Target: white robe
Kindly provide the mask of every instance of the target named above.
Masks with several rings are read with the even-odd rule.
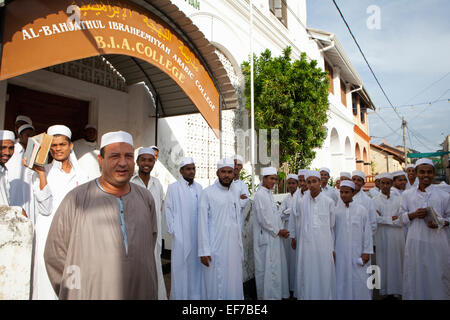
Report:
[[[333,200],[335,204],[338,202],[339,196],[339,192],[334,188],[329,185],[326,185],[325,188],[322,188],[322,193],[327,196]]]
[[[155,202],[155,209],[157,220],[157,226],[158,232],[157,239],[154,252],[156,263],[157,274],[158,284],[158,300],[167,300],[167,293],[165,285],[161,262],[162,240],[162,229],[161,222],[162,208],[164,197],[164,192],[162,186],[160,182],[157,178],[151,176],[147,187],[137,173],[136,175],[132,177],[130,181],[140,186],[149,190],[152,195]]]
[[[35,226],[36,234],[33,279],[33,287],[32,300],[56,300],[57,296],[54,291],[47,274],[44,259],[44,252],[47,236],[55,213],[59,205],[69,191],[82,184],[87,182],[87,175],[77,166],[76,159],[72,160],[74,155],[72,152],[71,157],[72,170],[68,173],[64,172],[61,167],[61,162],[55,160],[51,163],[44,166],[47,178],[47,185],[43,190],[39,190],[39,179],[36,173],[33,179],[33,189],[38,202],[47,201],[47,208],[40,207],[36,216]],[[52,201],[48,202],[49,198]]]
[[[92,180],[99,177],[101,174],[99,166],[97,157],[100,152],[98,147],[97,142],[90,142],[82,138],[78,140],[73,143],[74,145],[73,149],[76,156],[78,160],[79,165],[84,172],[88,175],[88,179]]]
[[[373,202],[371,198],[367,195],[361,189],[353,198],[353,202],[357,203],[362,206],[368,210],[369,218],[371,226],[373,237],[373,241],[375,241],[375,235],[377,228],[377,216],[378,216],[374,208]]]
[[[297,298],[300,300],[334,300],[336,290],[335,267],[332,253],[334,248],[333,234],[332,234],[335,223],[334,206],[334,201],[321,193],[313,199],[309,192],[302,197],[297,205],[296,215],[297,223],[295,234],[297,245],[297,273],[296,280]]]
[[[299,201],[307,194],[310,192],[307,189],[304,194],[301,192],[301,188],[297,190],[299,191],[294,194],[293,201],[292,211],[289,217],[288,226],[288,230],[290,235],[289,238],[290,243],[292,243],[292,239],[296,239],[297,237],[296,233],[299,228],[298,213],[297,215],[298,205]],[[297,276],[298,250],[295,250],[295,257],[294,270],[295,268],[294,277],[294,281],[293,296],[297,298],[297,282],[296,278]]]
[[[272,191],[261,185],[255,195],[252,208],[253,222],[253,236],[255,267],[255,276],[257,293],[258,299],[263,300],[289,298],[289,291],[288,268],[284,244],[283,239],[278,234],[279,230],[285,228],[273,198]]]
[[[367,280],[369,276],[366,271],[370,264],[370,260],[364,265],[362,265],[361,254],[373,254],[372,232],[369,218],[367,210],[359,204],[350,202],[348,209],[343,202],[340,202],[335,209],[335,217],[336,221],[334,230],[336,262],[336,299],[341,300],[371,300],[372,296],[371,290],[367,286]]]
[[[212,260],[209,267],[203,265],[201,266],[205,284],[205,289],[202,299],[207,300],[243,300],[243,277],[242,272],[243,250],[241,231],[241,214],[240,205],[232,189],[233,185],[229,188],[224,187],[217,180],[214,184],[203,190],[199,201],[198,220],[198,260],[202,256],[210,256]]]
[[[194,181],[190,187],[188,183],[182,176],[177,182],[169,185],[164,203],[164,211],[167,229],[168,233],[173,236],[171,255],[171,281],[170,300],[200,300],[204,286],[204,282],[201,273],[201,263],[198,257],[197,235],[198,225],[198,203],[202,189],[201,185]]]
[[[284,244],[285,252],[288,268],[289,290],[294,292],[295,284],[295,276],[296,254],[296,250],[292,249],[291,243],[292,239],[290,237],[281,240]],[[289,230],[290,226],[289,227],[290,218],[293,214],[293,208],[297,202],[294,202],[298,196],[297,194],[302,192],[298,189],[293,195],[289,194],[284,198],[279,209],[283,223],[283,228]]]
[[[416,177],[413,184],[411,186],[411,184],[408,178],[407,179],[406,190],[412,188],[417,188],[419,184],[419,179]]]
[[[401,198],[391,194],[389,200],[386,195],[381,193],[373,199],[375,210],[379,211],[382,215],[377,217],[378,225],[376,236],[376,262],[381,271],[381,282],[380,295],[402,295],[403,268],[405,245],[405,240],[402,228],[403,224],[400,216]],[[393,221],[391,216],[398,216],[399,218]]]
[[[449,217],[450,213],[450,195],[430,184],[423,193],[417,188],[413,188],[409,189],[403,193],[401,209],[403,222],[409,225],[408,235],[406,240],[403,276],[403,300],[413,300],[417,299],[424,300],[439,299],[446,300],[450,299],[450,249],[445,229],[433,229],[428,227],[425,223],[423,219],[416,218],[410,221],[408,215],[420,208],[433,207],[436,212],[441,223]]]
[[[10,206],[10,202],[9,189],[10,188],[8,178],[8,169],[0,165],[0,205]]]
[[[233,180],[233,187],[232,189],[238,199],[239,205],[240,203],[241,212],[242,214],[242,211],[248,203],[250,196],[249,192],[248,187],[242,180],[238,179],[239,180]],[[240,196],[242,195],[246,195],[248,199],[241,199]],[[241,227],[243,224],[243,217],[241,213]]]
[[[380,194],[380,189],[378,187],[374,187],[372,188],[368,191],[368,195],[373,199],[374,198],[378,195]]]

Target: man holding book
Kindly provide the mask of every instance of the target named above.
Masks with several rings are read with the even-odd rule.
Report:
[[[63,125],[55,125],[48,128],[47,134],[53,136],[50,149],[50,152],[54,160],[49,164],[42,166],[33,165],[33,169],[36,173],[34,180],[34,192],[36,196],[39,207],[37,211],[35,224],[36,236],[36,240],[33,287],[32,299],[38,299],[53,300],[57,298],[48,277],[44,260],[44,250],[47,237],[54,215],[59,205],[68,192],[87,181],[87,175],[80,169],[75,155],[72,150],[73,146],[71,139],[72,134],[70,129]],[[48,200],[43,206],[42,199]],[[35,187],[39,183],[40,191]]]
[[[417,161],[415,169],[419,183],[418,187],[411,187],[402,194],[401,218],[409,227],[406,241],[403,277],[403,299],[415,300],[438,299],[446,300],[450,299],[450,249],[445,230],[449,227],[450,203],[450,198],[449,194],[432,185],[435,173],[433,162],[429,159],[424,158]],[[426,219],[432,210],[436,213],[435,219]]]

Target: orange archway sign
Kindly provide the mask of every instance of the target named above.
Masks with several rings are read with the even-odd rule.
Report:
[[[57,64],[103,54],[121,54],[139,58],[157,67],[173,79],[193,102],[214,132],[219,138],[219,93],[205,68],[197,57],[186,45],[172,28],[153,13],[126,0],[95,1],[67,0],[16,0],[5,7],[5,25],[0,75],[0,80],[6,79]]]

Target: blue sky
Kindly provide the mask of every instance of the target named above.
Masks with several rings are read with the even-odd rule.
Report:
[[[394,106],[399,106],[397,111],[404,116],[411,130],[407,130],[407,146],[423,152],[436,151],[450,131],[450,104],[447,100],[450,96],[450,20],[448,16],[450,9],[450,0],[337,0],[336,1],[385,91]],[[370,134],[374,143],[380,143],[384,140],[393,145],[403,144],[401,126],[401,122],[391,107],[371,74],[350,34],[331,0],[307,0],[308,27],[335,33],[364,82],[365,87],[377,108],[377,114],[369,115]],[[380,29],[369,29],[366,22],[371,15],[365,11],[372,5],[380,7]],[[393,131],[380,119],[378,115],[386,121]],[[442,102],[428,103],[444,99]],[[411,106],[420,103],[426,104]]]

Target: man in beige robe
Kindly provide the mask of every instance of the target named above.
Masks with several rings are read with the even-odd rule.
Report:
[[[47,270],[52,285],[60,299],[157,299],[158,285],[154,252],[157,235],[157,224],[154,199],[146,189],[129,182],[134,170],[134,149],[131,135],[122,131],[106,133],[102,138],[99,162],[102,172],[102,176],[72,190],[61,203],[55,214],[47,239],[44,256]]]

